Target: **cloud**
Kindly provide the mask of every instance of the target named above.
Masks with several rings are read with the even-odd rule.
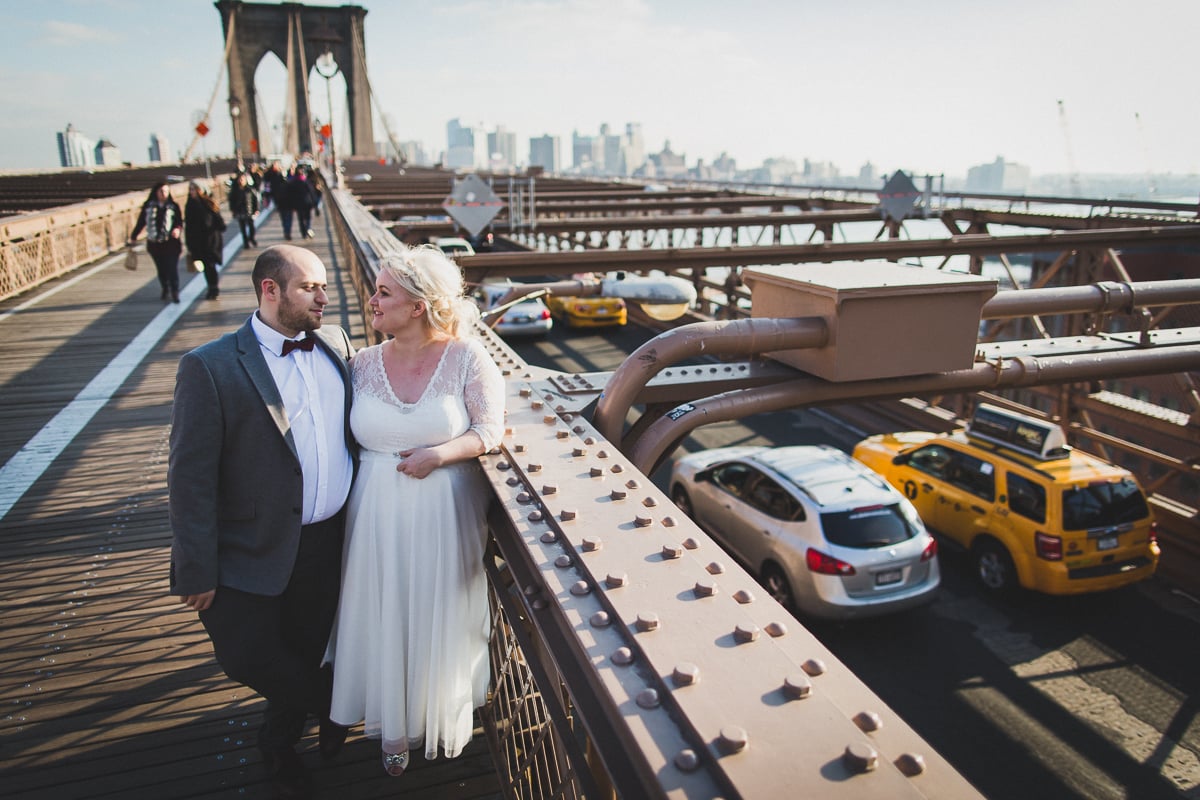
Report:
[[[88,43],[115,43],[119,41],[119,37],[112,31],[71,22],[55,20],[48,20],[44,25],[42,41],[46,45],[67,47]]]

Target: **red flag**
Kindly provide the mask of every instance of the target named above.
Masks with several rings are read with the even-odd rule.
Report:
[[[201,137],[206,136],[210,129],[202,120],[200,123],[196,125],[195,130]]]

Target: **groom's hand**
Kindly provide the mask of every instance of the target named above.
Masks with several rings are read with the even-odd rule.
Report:
[[[204,593],[182,596],[180,601],[190,609],[198,612],[206,610],[212,605],[216,590],[215,589]]]

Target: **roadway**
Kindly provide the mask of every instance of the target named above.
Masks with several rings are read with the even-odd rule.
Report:
[[[1025,594],[1003,601],[986,596],[971,580],[964,556],[942,549],[943,591],[932,606],[891,617],[837,625],[809,621],[805,623],[846,665],[988,798],[1093,798],[1200,798],[1200,669],[1200,602],[1157,578],[1117,592],[1065,598]],[[853,423],[842,421],[836,409],[784,412],[701,428],[682,445],[688,451],[732,444],[831,444],[846,449],[860,437],[864,409],[856,406]],[[574,372],[609,371],[652,334],[634,325],[602,332],[570,331],[560,325],[545,339],[514,339],[509,342],[528,363]],[[667,466],[651,476],[665,490]]]

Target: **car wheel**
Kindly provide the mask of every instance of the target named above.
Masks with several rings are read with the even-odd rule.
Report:
[[[772,597],[786,609],[790,611],[796,611],[794,596],[788,579],[781,568],[774,564],[767,564],[761,569],[760,582]]]
[[[672,489],[671,497],[676,506],[689,518],[693,518],[693,509],[690,498],[685,489],[681,486],[677,486]]]
[[[995,594],[1007,594],[1015,588],[1017,581],[1015,567],[1007,550],[997,542],[985,540],[976,544],[972,551],[976,577],[985,589]]]

